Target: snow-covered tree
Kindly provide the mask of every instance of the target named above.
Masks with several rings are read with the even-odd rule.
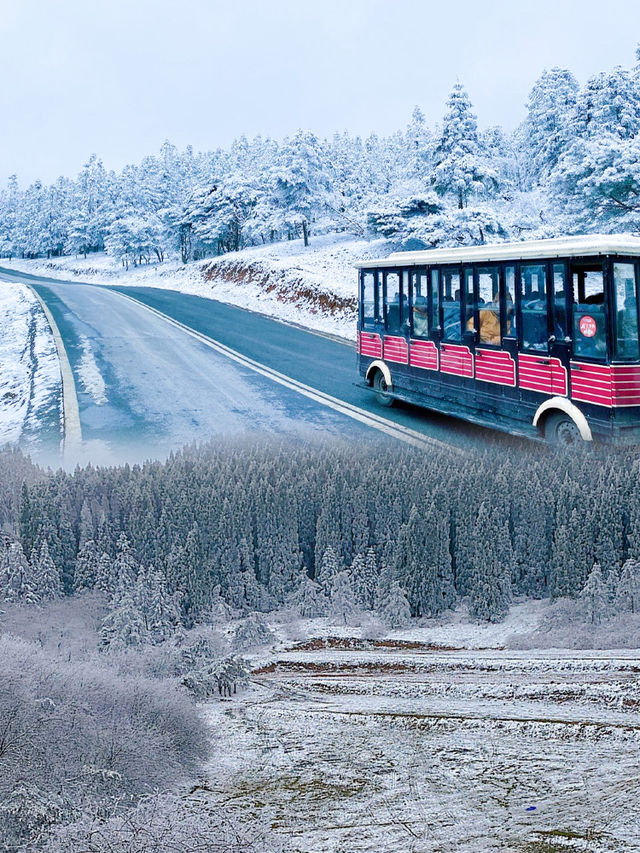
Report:
[[[435,151],[434,187],[439,194],[456,198],[459,210],[465,208],[472,197],[485,195],[497,188],[497,175],[485,162],[479,142],[476,116],[473,112],[468,95],[461,83],[457,82],[454,87],[447,103],[448,109],[444,117],[441,137]]]

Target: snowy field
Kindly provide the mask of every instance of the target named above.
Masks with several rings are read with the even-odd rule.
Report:
[[[205,783],[211,797],[239,813],[258,815],[291,842],[292,850],[312,853],[438,851],[529,851],[640,851],[640,701],[638,652],[507,651],[503,645],[511,635],[531,628],[543,603],[516,607],[502,626],[477,626],[459,621],[390,635],[391,639],[361,640],[359,629],[334,630],[321,623],[300,623],[269,655],[258,659],[250,690],[231,700],[206,704],[205,710],[217,738],[217,756]]]
[[[103,253],[93,254],[85,259],[81,256],[33,260],[3,260],[1,264],[11,268],[54,278],[87,280],[99,283],[166,288],[222,301],[321,331],[355,339],[357,280],[356,264],[362,260],[389,255],[390,245],[386,240],[354,240],[350,235],[333,235],[312,238],[307,248],[298,240],[271,244],[184,265],[175,260],[125,270],[118,262]]]
[[[59,440],[61,424],[61,380],[58,359],[52,334],[41,307],[30,289],[22,284],[0,282],[0,447],[6,443],[21,443],[29,450],[41,446],[43,442]]]

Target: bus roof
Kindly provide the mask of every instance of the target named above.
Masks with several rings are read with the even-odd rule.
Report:
[[[367,261],[357,265],[359,269],[387,267],[421,266],[437,264],[483,262],[567,257],[613,255],[640,256],[640,238],[624,234],[589,234],[558,238],[500,243],[459,248],[440,248],[416,251],[396,252],[383,259]]]

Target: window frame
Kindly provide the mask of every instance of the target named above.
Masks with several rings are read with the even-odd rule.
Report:
[[[609,363],[629,364],[640,363],[640,307],[639,303],[640,287],[640,259],[621,255],[608,256],[609,271],[605,279],[605,303],[607,299],[607,290],[611,291],[609,297],[611,302],[609,331],[610,337],[610,343],[608,343]],[[639,341],[638,354],[630,358],[621,358],[617,356],[618,335],[617,322],[617,296],[615,287],[614,264],[629,264],[633,266],[634,272],[637,329]]]
[[[408,298],[409,326],[408,326],[410,337],[414,337],[424,340],[431,339],[434,328],[432,320],[431,288],[430,271],[429,267],[416,266],[409,269],[409,291]],[[415,331],[414,320],[415,296],[414,281],[424,275],[426,286],[426,291],[427,307],[427,318],[428,332],[426,336]]]
[[[442,321],[441,325],[442,333],[442,340],[454,344],[461,344],[463,340],[464,331],[464,325],[463,321],[464,313],[464,305],[463,292],[464,288],[463,271],[463,266],[456,264],[447,264],[443,265],[438,265],[439,275],[440,303],[440,310]],[[444,320],[444,282],[446,273],[457,274],[458,278],[458,288],[460,292],[460,297],[458,315],[458,319],[460,326],[460,334],[458,338],[450,338],[446,337],[446,330]]]

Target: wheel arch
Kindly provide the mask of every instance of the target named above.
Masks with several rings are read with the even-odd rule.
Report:
[[[585,416],[578,407],[566,398],[562,397],[554,397],[545,401],[538,407],[533,420],[533,426],[542,430],[548,416],[555,412],[561,412],[567,415],[572,419],[579,431],[581,436],[584,441],[593,441],[591,429]]]
[[[392,382],[390,369],[384,361],[380,360],[374,360],[367,369],[366,376],[366,380],[369,385],[372,385],[374,376],[376,370],[380,370],[388,387],[391,388],[393,384]]]

